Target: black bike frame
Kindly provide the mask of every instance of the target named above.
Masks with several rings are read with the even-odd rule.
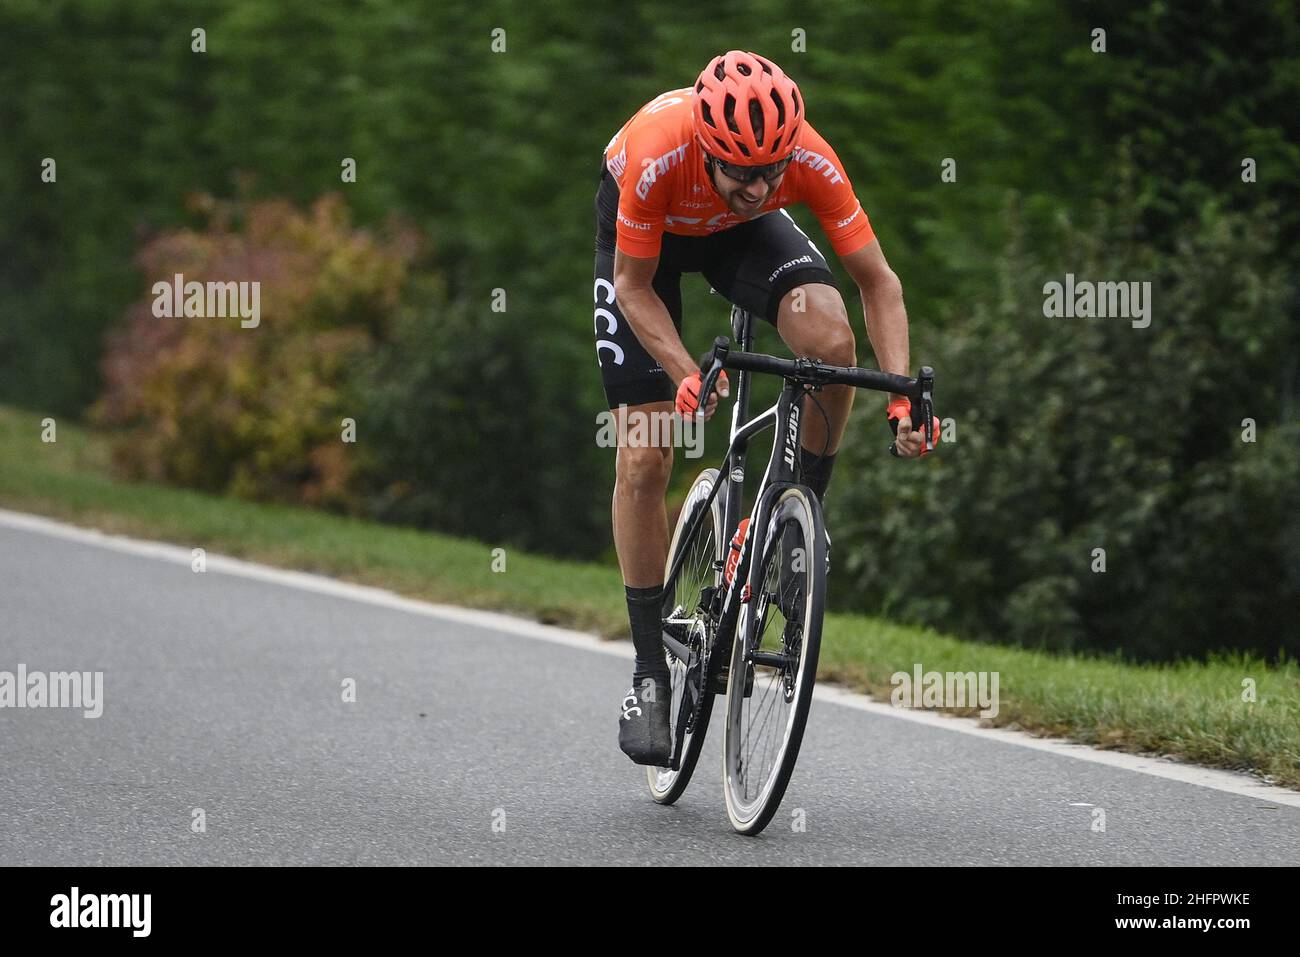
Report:
[[[721,370],[728,366],[739,372],[731,429],[731,441],[718,480],[686,530],[684,540],[691,541],[720,491],[724,492],[722,560],[715,559],[715,571],[721,571],[741,516],[744,474],[749,443],[754,435],[772,426],[778,430],[768,465],[757,493],[750,530],[765,528],[770,503],[778,492],[796,483],[802,425],[800,400],[810,386],[837,384],[908,395],[917,422],[932,423],[933,369],[923,366],[917,379],[855,367],[835,367],[808,359],[789,360],[751,353],[754,318],[748,311],[732,306],[732,332],[741,349],[730,353],[728,340],[720,337],[702,363],[701,397],[709,396]],[[722,595],[721,615],[716,615],[720,636],[732,634],[744,595],[743,581],[757,589],[759,582],[750,582],[751,534],[743,544],[736,573]],[[749,374],[756,372],[784,375],[784,386],[775,405],[756,417],[749,418]],[[674,585],[687,552],[681,551],[675,559],[664,584],[666,591]],[[673,639],[669,647],[685,661],[687,649]],[[926,428],[923,448],[934,449],[933,437]],[[712,612],[717,613],[719,592],[714,591]],[[710,672],[717,668],[711,661]]]
[[[803,395],[824,385],[839,384],[907,395],[918,422],[932,423],[933,370],[923,366],[917,379],[860,368],[831,366],[812,359],[787,360],[772,356],[751,353],[754,318],[748,311],[732,306],[732,333],[741,350],[732,353],[727,338],[716,339],[712,350],[701,363],[701,399],[707,399],[724,367],[738,371],[729,446],[716,482],[701,506],[697,506],[680,541],[691,541],[711,512],[716,495],[723,493],[723,539],[713,563],[715,577],[724,571],[729,548],[741,518],[745,471],[749,443],[755,435],[771,427],[777,430],[768,464],[758,488],[748,534],[742,544],[737,567],[730,583],[708,588],[708,615],[718,625],[702,650],[708,664],[700,678],[700,688],[706,695],[720,673],[724,652],[737,637],[737,624],[743,606],[761,591],[761,565],[752,561],[753,550],[767,547],[759,540],[777,497],[798,482]],[[754,372],[781,375],[785,383],[774,406],[753,418],[749,418],[749,377]],[[662,641],[679,661],[691,661],[690,648],[665,628]],[[665,579],[665,593],[673,590],[688,550],[680,550]],[[671,767],[677,771],[685,725],[680,722],[671,759]],[[924,448],[933,449],[933,438],[928,427],[924,435]],[[751,617],[756,605],[748,604]]]
[[[683,540],[690,541],[709,512],[714,496],[723,493],[723,523],[722,564],[742,516],[745,469],[750,439],[769,428],[777,427],[778,435],[757,494],[749,535],[743,544],[737,569],[730,585],[724,585],[718,635],[731,634],[739,614],[744,583],[748,582],[752,550],[750,546],[755,528],[762,528],[766,520],[768,490],[795,484],[802,428],[800,402],[804,389],[803,383],[788,378],[775,404],[754,418],[749,417],[750,374],[742,371],[738,376],[736,400],[733,406],[730,444],[720,470],[719,479],[692,520]],[[735,340],[746,353],[752,348],[753,316],[747,311],[733,306],[732,323]],[[684,550],[677,556],[666,580],[665,589],[672,589],[686,555]],[[686,648],[673,648],[684,660]],[[711,662],[710,672],[717,669]]]

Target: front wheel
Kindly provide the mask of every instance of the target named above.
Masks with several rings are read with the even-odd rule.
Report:
[[[814,494],[804,486],[793,486],[776,493],[762,538],[754,538],[756,572],[750,576],[751,596],[743,615],[744,627],[733,644],[723,745],[724,791],[729,818],[736,832],[756,835],[771,821],[785,792],[797,758],[809,712],[818,659],[824,608],[827,548],[821,507]]]

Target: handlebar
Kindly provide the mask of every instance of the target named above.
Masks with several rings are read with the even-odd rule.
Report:
[[[719,336],[711,349],[700,360],[702,379],[700,395],[702,404],[713,390],[722,369],[770,374],[819,386],[841,384],[863,389],[906,395],[912,403],[912,421],[924,432],[924,451],[934,450],[934,439],[932,434],[934,369],[923,365],[916,378],[855,367],[834,366],[809,358],[786,359],[765,354],[730,350],[730,339]],[[891,444],[888,451],[897,457],[896,445]]]

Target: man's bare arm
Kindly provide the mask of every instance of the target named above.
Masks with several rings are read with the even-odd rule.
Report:
[[[614,274],[615,296],[623,314],[638,339],[650,355],[657,360],[675,384],[698,369],[682,342],[667,308],[651,285],[659,263],[658,257],[644,258],[630,256],[616,249],[615,253]]]
[[[909,337],[908,322],[903,300],[901,283],[886,261],[877,239],[856,251],[840,258],[860,291],[868,336],[881,371],[909,376]]]
[[[866,328],[881,371],[907,376],[910,372],[908,321],[903,301],[901,282],[886,262],[878,240],[874,240],[861,249],[841,258],[847,270],[859,288],[862,298]],[[915,458],[921,454],[922,439],[920,432],[913,432],[911,418],[905,417],[898,422],[895,445],[900,455],[906,458]],[[891,398],[905,398],[896,394]]]

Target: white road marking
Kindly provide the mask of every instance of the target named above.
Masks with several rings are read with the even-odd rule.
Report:
[[[915,722],[932,727],[1225,792],[1272,804],[1300,808],[1300,792],[1266,784],[1251,775],[1179,763],[1171,760],[1093,748],[1056,739],[1038,738],[1023,732],[980,726],[976,720],[926,711],[897,708],[836,686],[818,684],[813,693],[819,700],[884,717]],[[587,633],[542,624],[506,614],[438,604],[404,597],[384,589],[353,584],[315,574],[285,570],[209,553],[206,558],[208,571],[229,574],[435,618],[546,641],[591,652],[633,659],[630,642],[607,642]],[[191,548],[171,544],[145,541],[74,526],[42,517],[0,509],[0,525],[140,556],[190,566]]]
[[[1150,757],[1124,752],[1102,750],[1057,739],[1041,738],[1022,732],[982,726],[974,719],[955,717],[936,712],[897,708],[839,688],[817,684],[814,695],[841,705],[883,716],[908,720],[938,728],[1136,772],[1252,798],[1266,802],[1300,808],[1300,792],[1267,784],[1248,774],[1201,767],[1164,758]]]

